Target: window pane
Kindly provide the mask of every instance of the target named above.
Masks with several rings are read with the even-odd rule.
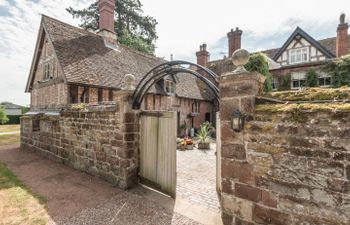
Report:
[[[299,86],[299,80],[293,80],[292,83],[293,88],[298,88]]]
[[[320,78],[319,80],[319,84],[320,86],[324,86],[325,85],[325,81],[324,78]]]

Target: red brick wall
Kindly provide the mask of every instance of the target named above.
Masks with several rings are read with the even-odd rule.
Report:
[[[158,110],[175,111],[180,112],[180,125],[185,123],[189,126],[192,126],[192,119],[187,116],[192,112],[192,104],[197,100],[184,98],[180,98],[173,96],[165,96],[150,94],[145,97],[143,102],[143,106],[141,108],[145,110]],[[209,112],[211,114],[211,118],[214,119],[216,118],[213,115],[213,104],[209,101],[200,101],[200,111],[199,115],[193,118],[194,128],[199,128],[201,123],[205,122],[205,114]]]
[[[337,31],[336,46],[336,56],[339,57],[343,56],[349,53],[348,38],[348,24],[346,23],[344,24],[340,24],[338,27]]]

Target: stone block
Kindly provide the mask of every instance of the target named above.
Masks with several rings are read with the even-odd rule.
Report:
[[[254,222],[261,224],[267,224],[282,225],[291,224],[292,222],[290,215],[286,213],[273,209],[261,206],[257,204],[254,204],[253,217]]]
[[[223,211],[231,212],[230,213],[230,214],[248,221],[252,221],[253,209],[253,203],[249,201],[232,196],[231,196],[224,194],[222,196],[222,203]]]
[[[253,169],[253,165],[250,164],[246,162],[232,160],[222,159],[221,161],[222,165],[221,172],[222,178],[231,178],[240,182],[248,184],[253,184],[255,183],[255,179]]]
[[[251,186],[238,183],[235,183],[235,196],[240,198],[249,200],[254,202],[258,202],[260,201],[262,196],[262,192],[261,189]]]
[[[245,146],[242,144],[223,144],[221,147],[221,157],[224,158],[229,158],[242,160],[246,159],[246,153]]]
[[[261,196],[262,200],[262,204],[273,208],[277,208],[277,197],[271,192],[264,190],[262,190]]]

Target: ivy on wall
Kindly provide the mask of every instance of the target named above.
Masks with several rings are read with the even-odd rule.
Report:
[[[319,76],[317,72],[315,71],[317,70],[311,69],[306,72],[306,83],[307,87],[317,87],[318,85],[318,80]]]
[[[333,87],[350,86],[350,54],[330,62],[322,69],[327,73],[330,74],[332,78],[332,85]]]
[[[257,72],[265,76],[266,78],[264,85],[264,90],[265,92],[269,92],[272,91],[272,76],[270,72],[269,71],[269,65],[265,55],[262,53],[253,53],[255,54],[251,54],[250,57],[249,61],[245,66],[246,69],[251,72]]]

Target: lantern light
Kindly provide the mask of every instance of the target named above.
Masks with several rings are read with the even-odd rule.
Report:
[[[231,127],[234,131],[238,132],[241,132],[243,130],[245,121],[245,115],[241,113],[241,112],[237,110],[238,111],[233,112],[231,115]]]

